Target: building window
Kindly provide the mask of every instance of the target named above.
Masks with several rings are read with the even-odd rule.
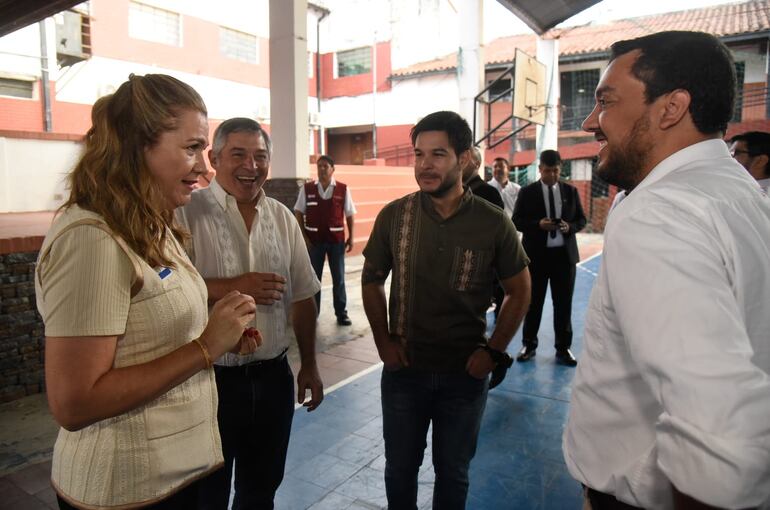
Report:
[[[21,98],[33,98],[33,87],[34,83],[33,81],[4,78],[0,78],[0,95]]]
[[[254,35],[222,27],[220,27],[220,53],[229,58],[253,64],[258,64],[258,38]]]
[[[730,122],[741,122],[743,110],[744,106],[752,106],[752,102],[750,97],[746,97],[744,88],[745,72],[745,62],[735,62],[736,80],[736,88],[737,92],[733,116]]]
[[[364,47],[351,50],[336,52],[337,62],[337,77],[352,76],[371,72],[371,47]]]
[[[560,129],[565,131],[576,130],[581,130],[581,124],[594,108],[594,92],[600,77],[599,69],[584,70],[561,73],[560,79],[561,93],[561,105],[562,109]]]
[[[181,46],[181,20],[179,14],[169,11],[152,7],[136,2],[131,1],[129,9],[129,36],[133,38],[145,40],[173,46]]]
[[[487,84],[494,83],[488,90],[488,102],[505,92],[505,95],[501,96],[500,101],[510,102],[512,97],[511,84],[511,78],[504,78],[506,79],[501,79],[494,82],[490,80]]]

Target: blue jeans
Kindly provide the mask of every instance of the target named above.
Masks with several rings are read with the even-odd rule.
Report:
[[[232,471],[235,463],[235,474],[233,510],[269,510],[274,508],[274,496],[283,478],[286,457],[294,409],[294,384],[291,369],[285,356],[282,360],[260,366],[226,367],[215,366],[217,387],[219,400],[218,417],[225,466],[202,481],[200,489],[198,510],[226,510],[230,494]]]
[[[470,461],[474,456],[488,389],[488,379],[478,380],[466,373],[443,374],[402,369],[397,371],[382,370],[381,391],[386,462],[385,481],[389,510],[416,510],[418,472],[423,460],[429,423],[433,423],[433,462],[435,477],[433,508],[444,510],[464,509],[468,490],[468,472]]]
[[[309,251],[311,263],[320,282],[321,281],[323,268],[325,259],[328,255],[329,267],[332,278],[333,303],[336,317],[347,317],[346,304],[346,297],[344,264],[345,254],[345,243],[319,243],[312,246]],[[319,291],[315,296],[318,313],[320,313],[320,304],[321,292]]]

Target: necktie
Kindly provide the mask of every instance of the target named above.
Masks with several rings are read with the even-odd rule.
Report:
[[[556,217],[555,202],[553,190],[553,186],[548,186],[548,193],[550,212],[550,216],[552,219]],[[556,232],[557,231],[554,230],[550,231],[550,238],[556,238]]]

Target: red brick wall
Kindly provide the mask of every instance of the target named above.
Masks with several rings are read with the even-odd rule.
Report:
[[[767,106],[763,96],[767,98],[767,93],[762,94],[762,91],[767,87],[767,83],[761,82],[755,83],[745,83],[743,88],[744,102],[741,114],[741,120],[746,121],[766,118]]]
[[[35,86],[35,99],[9,98],[0,98],[0,130],[43,132],[44,126],[43,102],[41,98],[41,87],[39,81]],[[83,135],[90,127],[91,123],[90,119],[91,105],[87,105],[56,101],[56,82],[50,81],[51,97],[51,108],[53,132],[79,135]]]
[[[311,97],[316,97],[317,70],[316,67],[316,53],[311,52],[310,60],[312,63],[312,77],[308,81],[308,95]]]
[[[411,123],[407,125],[379,126],[377,128],[377,135],[378,149],[383,150],[390,147],[406,145],[411,145],[410,131],[413,126]]]
[[[43,115],[42,102],[37,99],[31,99],[0,97],[0,129],[10,130],[43,131]],[[33,97],[40,97],[40,92],[39,81],[34,87]]]

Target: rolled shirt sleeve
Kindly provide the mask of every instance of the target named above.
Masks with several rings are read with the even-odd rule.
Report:
[[[521,244],[519,237],[511,220],[505,214],[501,212],[499,224],[499,234],[496,238],[496,250],[495,269],[498,276],[502,281],[511,277],[522,271],[530,262]]]
[[[390,237],[390,230],[395,204],[391,203],[381,210],[375,220],[373,228],[363,252],[366,261],[378,270],[384,271],[386,275],[392,270],[393,255],[391,250]]]

